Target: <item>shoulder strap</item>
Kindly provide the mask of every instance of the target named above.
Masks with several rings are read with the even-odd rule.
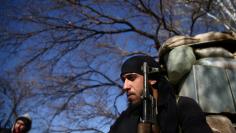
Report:
[[[179,105],[179,99],[182,97],[178,95],[176,95],[176,99],[177,113],[177,117],[178,121],[177,119],[178,123],[178,133],[182,133],[182,129],[180,124],[180,120],[179,116],[180,118]]]
[[[179,98],[182,96],[176,95],[176,96],[176,104],[178,107]]]

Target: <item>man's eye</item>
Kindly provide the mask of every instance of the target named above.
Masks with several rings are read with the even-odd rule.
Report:
[[[127,75],[126,78],[131,81],[134,81],[135,80],[137,76],[135,75]]]
[[[121,79],[124,83],[126,79],[130,81],[134,81],[138,76],[137,74],[129,74],[122,76]]]

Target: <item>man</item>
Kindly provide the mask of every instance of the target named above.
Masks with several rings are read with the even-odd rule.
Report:
[[[31,129],[32,121],[29,115],[28,114],[24,114],[26,115],[21,116],[16,119],[14,124],[12,128],[13,129],[0,129],[0,133],[26,133]]]
[[[175,97],[174,90],[162,74],[158,73],[153,73],[148,75],[150,90],[155,96],[156,94],[158,111],[157,121],[161,133],[176,133],[180,132],[187,133],[210,133],[212,132],[210,128],[206,122],[205,116],[198,104],[193,100],[189,98],[185,97]],[[149,56],[140,55],[132,57],[125,61],[121,69],[121,78],[124,82],[123,89],[126,93],[128,98],[129,104],[128,108],[125,110],[111,127],[109,133],[137,133],[137,126],[140,121],[140,117],[142,110],[141,97],[143,90],[144,77],[143,75],[142,66],[144,62],[147,62],[148,66],[158,68],[160,68],[158,63],[154,59]],[[157,94],[154,93],[157,92]]]

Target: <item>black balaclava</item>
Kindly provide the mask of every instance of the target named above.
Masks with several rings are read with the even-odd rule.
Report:
[[[124,74],[131,73],[137,73],[141,75],[143,75],[142,66],[144,62],[148,62],[147,63],[149,67],[158,68],[160,69],[160,66],[159,65],[152,57],[144,55],[137,55],[139,56],[134,56],[126,60],[123,64],[121,68],[121,73],[120,75],[121,79]],[[158,73],[152,73],[154,74],[149,74],[148,77],[150,79],[158,79],[161,75]]]

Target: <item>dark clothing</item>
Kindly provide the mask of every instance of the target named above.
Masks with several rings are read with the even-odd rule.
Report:
[[[122,113],[120,116],[113,125],[110,130],[109,133],[137,133],[137,127],[139,120],[140,116],[139,118],[140,112],[140,106],[129,106],[129,108],[123,112]]]
[[[198,104],[192,99],[187,97],[180,97],[179,102],[177,107],[178,107],[179,124],[181,128],[184,133],[208,133],[212,132],[212,131],[206,121],[205,115]]]
[[[212,132],[210,128],[206,122],[205,116],[204,114],[197,103],[193,100],[189,98],[185,97],[180,97],[178,103],[176,113],[175,110],[169,110],[165,107],[161,110],[160,108],[159,116],[159,120],[158,120],[160,124],[161,133],[178,133],[180,129],[183,133],[210,133]],[[134,107],[130,106],[127,110],[122,113],[115,123],[111,127],[109,133],[137,133],[137,126],[139,122],[140,108],[140,106]]]
[[[153,88],[157,88],[158,90],[159,97],[158,102],[158,113],[157,123],[159,123],[160,127],[161,133],[178,133],[181,129],[182,133],[212,133],[212,132],[208,124],[207,124],[205,116],[199,105],[192,99],[187,97],[179,97],[177,101],[174,91],[170,84],[169,84],[167,80],[163,79],[159,79],[159,83]],[[141,111],[141,105],[138,105],[134,106],[130,106],[125,110],[111,127],[109,133],[137,133],[137,126],[139,122]]]
[[[0,128],[0,133],[11,133],[11,129],[5,128]]]

